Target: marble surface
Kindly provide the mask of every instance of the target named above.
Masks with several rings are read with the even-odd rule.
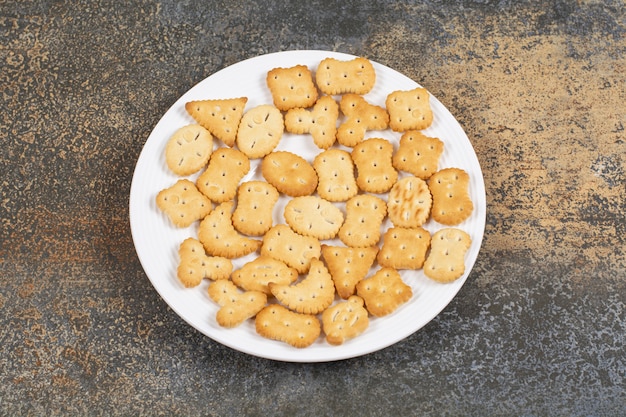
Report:
[[[0,142],[0,213],[2,220],[0,240],[0,415],[223,415],[618,416],[626,414],[626,272],[625,239],[626,14],[623,1],[468,1],[276,2],[268,1],[162,2],[133,0],[128,2],[1,1],[0,6]],[[430,90],[457,117],[473,144],[484,172],[488,209],[484,243],[471,276],[452,303],[426,327],[397,344],[367,356],[326,364],[293,364],[254,358],[213,342],[185,324],[158,296],[137,260],[129,228],[128,199],[134,164],[153,126],[179,96],[208,75],[238,61],[264,53],[297,49],[325,49],[365,56],[404,73]]]

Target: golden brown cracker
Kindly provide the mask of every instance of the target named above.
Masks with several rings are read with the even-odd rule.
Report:
[[[230,147],[234,146],[239,125],[241,119],[247,102],[247,97],[240,97],[238,98],[198,100],[187,102],[184,107],[190,115],[200,124],[225,144]]]
[[[261,255],[268,256],[281,261],[298,271],[298,273],[304,273],[308,271],[311,263],[311,259],[320,257],[321,253],[321,245],[318,239],[300,235],[295,232],[288,226],[284,224],[278,224],[274,226],[265,234],[261,248]]]
[[[352,339],[361,334],[368,328],[369,324],[368,312],[364,306],[363,298],[353,295],[345,301],[340,302],[324,311],[322,315],[322,320],[323,332],[325,333],[327,342],[332,345],[340,345],[348,340]]]
[[[471,214],[473,210],[473,204],[469,194],[469,176],[467,172],[459,168],[445,168],[432,175],[428,182],[428,185],[432,195],[433,201],[431,213],[434,220],[442,224],[450,226],[459,224],[468,218]]]
[[[177,276],[180,282],[186,287],[194,287],[200,284],[203,279],[218,280],[229,278],[233,268],[231,260],[223,257],[207,256],[202,243],[196,239],[191,237],[184,240],[179,247],[179,265],[177,269]]]
[[[345,94],[343,93],[365,94],[369,92],[374,86],[376,79],[376,73],[372,64],[367,58],[359,57],[349,60],[340,60],[328,57],[322,60],[318,66],[316,73],[316,82],[319,89],[324,93],[330,95]]]
[[[388,191],[395,183],[398,177],[398,173],[392,165],[393,145],[385,139],[379,138],[372,138],[363,141],[355,146],[351,154],[352,158],[357,169],[357,174],[356,181],[358,186],[362,191],[374,193],[383,193]]]
[[[165,158],[169,169],[173,172],[178,175],[184,176],[192,174],[203,168],[207,163],[213,150],[213,137],[210,132],[199,124],[191,124],[182,127],[175,131],[169,139],[166,145],[165,152]]]
[[[245,264],[231,274],[231,278],[234,283],[245,290],[249,290],[260,291],[265,293],[271,295],[268,285],[270,281],[277,284],[290,284],[296,281],[298,277],[298,271],[288,266],[283,262],[270,257],[262,255]]]
[[[411,130],[420,130],[425,129],[431,125],[433,121],[433,113],[430,104],[430,93],[424,88],[419,87],[411,90],[401,90],[395,91],[389,94],[386,99],[386,107],[389,114],[389,125],[391,129],[397,132],[403,132]]]
[[[439,159],[444,150],[444,144],[439,138],[429,137],[418,131],[409,131],[404,133],[401,137],[397,151],[393,154],[393,164],[396,169],[410,173],[419,178],[426,180],[437,171]]]
[[[237,204],[232,216],[232,222],[235,229],[244,234],[252,236],[260,236],[267,232],[273,225],[273,209],[279,198],[279,193],[274,186],[264,181],[259,181],[255,180],[242,183],[238,188],[237,197]]]
[[[256,251],[261,245],[263,241],[250,238],[240,234],[234,227],[231,220],[234,202],[229,201],[220,204],[208,215],[201,221],[198,233],[198,238],[202,243],[207,253],[214,256],[220,256],[231,259],[240,257]]]
[[[240,151],[244,153],[248,158],[253,159],[261,158],[273,151],[279,143],[282,137],[284,130],[284,121],[282,113],[275,107],[271,105],[259,105],[247,111],[243,116],[240,123],[237,134],[236,143]]]
[[[316,238],[321,240],[334,238],[343,223],[344,217],[343,212],[337,207],[328,201],[316,196],[302,196],[291,199],[286,205],[284,209],[284,217],[287,224],[296,232],[302,235]]]
[[[197,189],[194,183],[186,179],[180,179],[173,185],[159,192],[156,197],[156,204],[169,218],[174,225],[178,227],[187,227],[196,221],[201,219],[211,212],[213,206],[210,200]]]
[[[318,97],[318,92],[315,86],[311,72],[307,66],[303,65],[297,65],[287,68],[275,68],[269,71],[266,78],[266,82],[272,96],[274,105],[280,110],[285,111],[294,108],[307,108],[313,105],[316,101]]]
[[[317,174],[318,180],[317,191],[320,196],[325,199],[332,202],[346,201],[358,193],[358,188],[355,177],[354,166],[350,153],[344,150],[332,148],[319,153],[315,158],[313,162],[313,166]]]
[[[471,238],[467,233],[462,230],[454,228],[445,228],[439,230],[432,236],[430,252],[423,266],[423,270],[426,276],[439,282],[446,283],[451,282],[461,277],[465,271],[465,255],[471,244]]]
[[[339,239],[345,244],[350,247],[369,247],[377,244],[380,239],[381,233],[381,227],[387,212],[386,202],[380,198],[373,195],[365,194],[360,194],[353,197],[346,202],[346,216],[343,224],[338,233]]]
[[[343,299],[347,299],[355,293],[356,284],[365,278],[374,262],[378,251],[378,246],[373,246],[362,248],[355,248],[326,245],[322,245],[322,255],[333,280],[338,295]]]
[[[385,109],[368,102],[362,96],[354,94],[347,94],[342,96],[340,103],[341,112],[345,115],[345,120],[340,125],[337,130],[337,142],[342,145],[348,147],[353,147],[363,141],[366,131],[377,130],[383,130],[387,128],[389,121],[389,115]]]
[[[421,226],[426,223],[430,215],[432,203],[432,197],[427,183],[418,177],[410,176],[398,180],[389,191],[387,204],[388,216],[391,221],[395,226],[406,227],[416,227]]]
[[[238,150],[229,148],[218,148],[212,154],[207,167],[205,171],[200,175],[196,181],[197,186],[200,191],[214,202],[219,203],[231,200],[235,197],[240,180],[250,171],[250,162],[247,156]]]
[[[336,142],[337,122],[339,115],[339,106],[335,100],[329,96],[322,96],[316,102],[312,110],[300,108],[290,109],[285,116],[285,127],[287,132],[298,134],[311,134],[313,140],[316,146],[322,149],[328,149]]]
[[[264,308],[256,315],[255,322],[256,332],[263,337],[273,340],[284,342],[296,348],[304,348],[309,346],[315,342],[321,333],[321,324],[318,318],[314,315],[297,313],[277,304],[270,304]]]
[[[412,228],[396,227],[392,227],[387,230],[383,237],[383,243],[377,257],[378,264],[384,267],[393,268],[397,270],[404,269],[416,270],[422,268],[430,245],[431,238],[429,232],[421,227]]]
[[[293,311],[306,314],[319,314],[334,302],[335,294],[335,287],[330,274],[323,262],[316,258],[310,261],[310,268],[307,276],[295,284],[281,284],[270,282],[268,286],[271,292],[281,304]]]
[[[403,281],[398,271],[392,268],[382,267],[372,276],[361,281],[357,285],[357,295],[365,301],[366,308],[371,315],[378,317],[385,316],[393,312],[412,297],[412,288]]]
[[[267,155],[263,160],[261,164],[261,172],[266,181],[271,184],[280,192],[289,196],[294,197],[309,195],[313,193],[317,187],[318,183],[318,177],[315,170],[308,161],[296,154],[286,151],[276,151]]]
[[[216,314],[216,321],[221,327],[232,328],[238,326],[246,320],[254,316],[267,305],[267,294],[257,291],[249,291],[241,292],[233,282],[229,280],[220,280],[211,283],[208,288],[208,295],[221,307]]]

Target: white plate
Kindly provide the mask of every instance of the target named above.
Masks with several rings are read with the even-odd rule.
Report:
[[[187,237],[197,237],[197,225],[183,229],[174,228],[156,206],[155,197],[159,191],[171,185],[179,178],[168,170],[164,157],[164,148],[169,137],[180,127],[194,122],[184,108],[185,103],[192,100],[246,96],[249,100],[245,110],[261,104],[272,104],[272,99],[265,83],[266,73],[273,68],[304,64],[314,71],[321,60],[327,57],[350,61],[355,56],[327,51],[289,51],[260,56],[237,63],[210,76],[185,93],[165,114],[152,131],[137,161],[130,192],[130,220],[133,239],[140,262],[156,290],[169,306],[189,324],[213,340],[245,353],[274,360],[297,362],[318,362],[338,360],[364,355],[384,348],[397,342],[416,332],[441,312],[457,293],[466,280],[478,255],[484,232],[486,208],[484,184],[481,169],[472,145],[458,122],[438,100],[431,95],[431,104],[434,114],[434,122],[424,133],[441,139],[445,144],[439,167],[458,167],[467,171],[471,177],[469,189],[475,208],[470,218],[458,226],[471,235],[472,243],[466,255],[466,272],[461,278],[450,284],[439,284],[425,277],[421,271],[402,271],[403,280],[412,287],[414,294],[411,300],[388,317],[370,319],[370,327],[360,336],[340,346],[331,346],[325,342],[323,335],[310,347],[297,349],[283,343],[262,338],[255,332],[253,319],[234,329],[223,329],[214,321],[218,306],[207,296],[208,281],[192,289],[182,288],[176,277],[179,244]],[[395,90],[405,90],[419,87],[417,83],[394,70],[374,62],[377,75],[376,87],[364,97],[370,102],[384,107],[386,95]],[[310,161],[320,150],[314,145],[310,136],[285,134],[278,148],[298,153]],[[382,137],[391,141],[396,149],[400,134],[388,130],[368,132],[367,137]],[[242,180],[262,179],[257,160],[252,160],[250,173]],[[275,212],[275,222],[283,224],[282,211],[284,204],[278,203]],[[431,220],[425,227],[431,233],[442,227]],[[234,261],[236,268],[248,259]],[[197,174],[187,178],[195,180]]]

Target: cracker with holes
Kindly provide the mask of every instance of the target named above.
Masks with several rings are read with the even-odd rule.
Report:
[[[426,180],[437,171],[439,159],[444,150],[444,144],[440,139],[433,137],[429,137],[418,131],[410,131],[404,133],[400,139],[397,151],[394,153],[392,162],[396,169],[410,173],[419,178]]]
[[[392,268],[381,267],[374,275],[363,280],[357,284],[357,295],[365,301],[366,308],[371,315],[376,317],[380,317],[388,315],[395,311],[402,305],[408,301],[413,295],[412,288],[403,281],[399,272]]]
[[[234,227],[231,220],[234,202],[229,201],[220,204],[208,215],[201,221],[198,233],[198,238],[202,243],[207,253],[213,256],[219,256],[231,259],[241,257],[256,251],[261,245],[262,241],[250,238],[239,233]]]
[[[369,247],[377,244],[380,239],[381,233],[380,229],[387,212],[387,207],[385,201],[378,197],[368,194],[360,194],[355,196],[346,202],[346,216],[343,224],[338,233],[339,239],[346,245],[350,247]]]
[[[267,305],[267,296],[265,293],[256,291],[248,291],[242,292],[231,280],[220,280],[211,283],[208,288],[208,293],[211,299],[213,300],[221,307],[216,314],[216,321],[220,326],[228,328],[233,328],[238,326],[246,320],[253,317]]]
[[[201,219],[211,212],[213,207],[211,201],[197,189],[194,183],[186,179],[180,179],[170,187],[160,191],[156,197],[156,204],[169,218],[174,225],[178,227],[188,227],[196,221]]]
[[[320,196],[326,200],[333,202],[345,201],[356,195],[358,192],[354,170],[354,164],[350,153],[344,150],[332,148],[319,153],[315,158],[313,162],[313,166],[317,174],[318,180],[317,191]]]
[[[275,68],[269,71],[266,77],[266,82],[272,96],[274,105],[280,110],[285,111],[294,108],[307,108],[314,105],[318,97],[318,92],[313,82],[313,78],[311,72],[307,66],[303,65],[297,65],[289,68]]]
[[[433,113],[430,104],[430,96],[428,91],[424,88],[419,87],[411,90],[401,90],[395,91],[389,94],[386,99],[386,107],[389,114],[389,125],[392,130],[398,132],[405,132],[411,130],[421,130],[425,129],[431,125],[433,121]]]
[[[273,340],[284,342],[296,348],[304,348],[313,344],[321,334],[321,324],[319,320],[315,315],[309,314],[301,314],[290,310],[278,304],[270,304],[262,309],[255,317],[255,328],[257,333],[263,337]]]
[[[240,121],[243,115],[245,106],[248,100],[246,96],[237,98],[199,100],[187,102],[185,108],[195,121],[206,129],[225,144],[230,147],[234,146]]]
[[[319,258],[321,254],[321,245],[318,239],[311,237],[299,235],[288,226],[284,224],[279,224],[274,226],[265,234],[261,248],[261,255],[268,256],[283,262],[289,266],[297,270],[300,274],[305,273],[309,270],[312,258]]]
[[[387,230],[383,237],[383,244],[377,256],[377,260],[379,265],[399,270],[403,269],[416,270],[422,268],[430,245],[431,239],[429,232],[421,227],[412,228],[396,227],[392,227]]]
[[[300,108],[290,109],[285,116],[285,127],[287,132],[298,134],[311,134],[313,141],[318,148],[323,149],[328,149],[336,142],[337,122],[339,115],[339,106],[335,100],[330,96],[322,96],[317,101],[311,110]]]
[[[282,137],[284,130],[284,122],[282,113],[275,107],[271,105],[259,105],[247,111],[243,116],[240,123],[237,134],[236,143],[240,151],[244,153],[248,158],[253,159],[261,158],[273,151],[279,143]]]
[[[450,226],[459,224],[468,218],[471,214],[473,210],[473,204],[469,192],[469,176],[466,171],[459,168],[446,168],[437,172],[429,179],[428,184],[433,200],[432,209],[431,211],[433,219],[439,223]]]
[[[279,192],[287,195],[293,197],[303,196],[312,194],[318,186],[318,177],[316,171],[311,164],[299,155],[286,151],[275,151],[263,158],[261,165],[261,172],[266,181],[274,186]]]
[[[223,257],[207,256],[203,246],[201,242],[194,238],[188,238],[183,241],[179,247],[179,265],[177,269],[177,276],[180,282],[186,287],[194,287],[200,284],[203,279],[217,280],[228,279],[232,271],[233,267],[231,260]]]
[[[393,149],[393,145],[385,139],[379,138],[374,138],[365,140],[354,147],[351,154],[352,158],[357,169],[357,174],[356,181],[358,186],[362,191],[374,193],[383,193],[388,191],[395,184],[398,177],[398,173],[392,164]]]
[[[324,311],[322,315],[322,321],[323,331],[326,336],[326,341],[330,344],[336,346],[356,337],[365,331],[369,325],[369,321],[368,312],[364,306],[364,302],[362,298],[357,296],[351,296],[345,301],[340,302]]]
[[[346,119],[340,125],[337,130],[337,142],[342,145],[348,147],[353,147],[363,140],[367,131],[376,130],[383,130],[387,128],[389,121],[389,115],[385,109],[368,102],[362,96],[354,94],[347,94],[342,96],[340,103],[340,108]]]
[[[432,203],[432,197],[427,183],[423,180],[414,176],[410,176],[398,180],[389,191],[387,204],[388,216],[391,221],[395,226],[408,227],[415,227],[422,226],[429,219]]]
[[[356,284],[365,278],[374,262],[379,248],[375,246],[360,248],[345,247],[326,245],[322,245],[322,255],[333,280],[338,295],[343,299],[347,299],[355,293]]]
[[[462,276],[465,271],[465,255],[471,244],[471,239],[469,235],[462,230],[455,228],[446,228],[438,230],[432,237],[430,252],[424,264],[423,269],[425,275],[430,278],[441,283],[448,283],[454,281]]]
[[[268,285],[271,292],[280,303],[293,311],[306,314],[319,314],[334,302],[335,294],[335,288],[331,276],[323,262],[315,257],[311,262],[310,268],[306,277],[294,284],[279,284],[271,282]]]
[[[330,95],[335,95],[347,93],[362,94],[368,93],[374,86],[376,79],[376,75],[375,70],[371,62],[366,58],[362,57],[358,57],[351,60],[340,60],[328,57],[322,60],[319,64],[316,71],[316,82],[319,89],[324,93]]]
[[[210,132],[198,124],[191,124],[182,127],[175,131],[166,144],[165,153],[165,158],[169,169],[174,173],[181,176],[185,176],[195,173],[205,166],[208,161],[213,150],[213,137]]]
[[[262,255],[245,264],[230,275],[233,282],[244,290],[253,291],[259,291],[271,295],[268,285],[271,282],[278,284],[290,284],[296,281],[298,277],[298,271],[288,266],[283,262],[270,257]]]
[[[232,216],[232,222],[235,229],[244,234],[252,236],[261,236],[271,228],[273,224],[273,209],[279,198],[279,193],[274,186],[264,181],[248,181],[241,184],[238,189],[237,196],[237,204]]]
[[[240,180],[250,171],[250,162],[247,156],[237,149],[227,148],[222,147],[215,150],[212,154],[206,169],[196,180],[197,187],[200,191],[214,202],[220,203],[234,199]]]
[[[302,235],[316,238],[321,240],[334,238],[343,223],[344,217],[343,212],[337,207],[330,202],[317,196],[302,196],[291,199],[286,205],[284,209],[284,217],[287,224],[296,232]]]

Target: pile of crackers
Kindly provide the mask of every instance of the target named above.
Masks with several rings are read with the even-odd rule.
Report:
[[[340,345],[366,331],[371,317],[382,317],[393,313],[413,296],[411,286],[404,282],[399,270],[422,270],[427,277],[442,283],[454,281],[465,273],[465,255],[471,244],[470,236],[457,226],[473,213],[468,173],[459,168],[437,168],[445,143],[422,133],[434,121],[428,91],[423,88],[388,93],[384,108],[368,102],[365,96],[376,84],[375,68],[369,60],[361,57],[350,60],[323,59],[313,71],[304,65],[268,70],[265,80],[274,102],[246,109],[247,97],[208,99],[187,102],[185,108],[195,122],[179,129],[169,139],[164,152],[169,170],[182,177],[200,173],[195,182],[184,178],[158,193],[156,203],[176,227],[188,227],[199,221],[197,238],[188,238],[180,244],[177,278],[184,287],[197,287],[204,279],[209,280],[208,294],[219,306],[215,321],[228,329],[253,319],[258,335],[299,348],[310,347],[322,334],[330,345]],[[311,160],[292,152],[276,149],[285,131],[312,140],[320,152]],[[387,129],[402,134],[396,148],[385,138],[366,138],[366,132]],[[274,208],[282,195],[290,199],[281,213],[285,223],[274,224]],[[254,160],[259,160],[263,180],[244,180]],[[422,226],[431,219],[443,225],[432,235]],[[234,269],[233,260],[253,254],[241,267]],[[382,227],[387,218],[393,226]]]

